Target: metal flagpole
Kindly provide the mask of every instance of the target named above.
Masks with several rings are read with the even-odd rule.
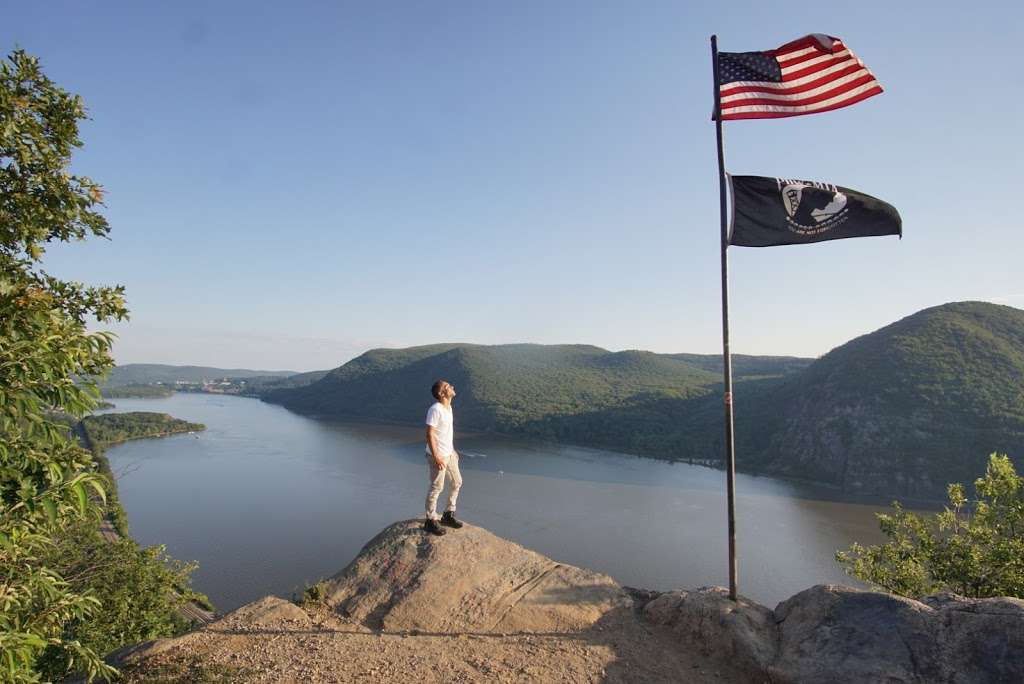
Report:
[[[712,35],[711,42],[714,89],[714,120],[716,125],[720,199],[721,245],[721,277],[722,299],[724,397],[725,411],[726,466],[729,550],[729,596],[735,602],[738,597],[737,583],[738,573],[736,549],[735,498],[735,457],[731,357],[729,340],[728,291],[728,227],[725,172],[722,130],[717,35]]]

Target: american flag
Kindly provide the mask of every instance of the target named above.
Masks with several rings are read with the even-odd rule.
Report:
[[[721,119],[777,118],[817,113],[848,106],[882,92],[881,86],[864,64],[840,39],[820,34],[811,34],[770,51],[738,53],[719,52],[718,76],[720,87]]]

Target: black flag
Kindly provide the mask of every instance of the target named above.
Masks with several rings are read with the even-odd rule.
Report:
[[[753,247],[811,243],[846,238],[902,234],[901,218],[895,208],[883,201],[859,192],[827,183],[791,179],[754,176],[730,176],[733,202],[733,215],[729,238],[729,245]]]

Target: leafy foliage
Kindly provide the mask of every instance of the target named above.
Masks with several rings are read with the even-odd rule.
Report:
[[[880,529],[890,540],[884,544],[867,547],[855,543],[848,552],[840,552],[835,556],[848,573],[891,592],[911,597],[919,597],[941,591],[950,591],[970,597],[1012,596],[1024,599],[1024,477],[1018,476],[1008,455],[990,454],[985,476],[975,481],[977,499],[968,503],[962,484],[951,484],[948,489],[949,505],[941,512],[927,518],[907,511],[895,502],[893,514],[879,514]]]
[[[83,419],[82,424],[91,442],[95,445],[103,447],[133,439],[147,438],[183,432],[201,431],[205,429],[204,424],[194,423],[175,418],[167,414],[151,412],[127,412],[88,416]]]
[[[65,625],[96,613],[98,599],[76,592],[65,578],[42,562],[57,536],[82,519],[96,519],[102,511],[103,481],[90,454],[69,437],[66,427],[47,417],[55,409],[79,418],[96,404],[97,392],[87,383],[77,386],[74,379],[95,377],[111,367],[109,333],[87,333],[86,322],[90,316],[101,322],[127,318],[122,287],[89,287],[53,277],[39,267],[46,244],[108,235],[109,226],[97,209],[103,198],[102,188],[90,178],[70,173],[71,151],[81,146],[77,122],[86,116],[81,99],[59,88],[43,74],[36,59],[17,49],[0,63],[0,504],[0,650],[5,681],[38,681],[34,666],[43,649],[56,649],[70,666],[93,675],[110,671],[90,648],[66,636]]]
[[[64,578],[73,592],[95,598],[100,604],[87,618],[72,620],[64,625],[65,638],[73,639],[94,652],[105,654],[132,643],[181,634],[192,626],[179,612],[180,607],[194,597],[206,602],[206,598],[191,591],[189,577],[195,566],[167,557],[163,546],[141,548],[132,540],[124,537],[114,540],[105,539],[94,524],[80,523],[63,532],[42,559],[43,564]],[[36,667],[46,679],[57,677],[68,670],[70,664],[65,653],[58,649],[48,649],[39,660]]]
[[[293,602],[302,607],[325,606],[328,596],[328,584],[326,580],[321,580],[305,587],[300,597],[293,596]]]

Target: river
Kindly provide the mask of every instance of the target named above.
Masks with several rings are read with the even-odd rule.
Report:
[[[315,420],[254,399],[220,395],[179,393],[164,399],[115,399],[116,411],[155,411],[207,425],[206,432],[127,442],[107,450],[133,537],[142,545],[165,544],[172,557],[200,562],[192,582],[223,612],[270,593],[290,598],[306,585],[340,571],[378,531],[397,520],[421,516],[427,484],[422,429]],[[704,467],[649,459],[607,451],[485,435],[457,434],[464,483],[458,507],[459,517],[560,561],[605,572],[626,585],[658,590],[728,584],[724,472]],[[827,500],[828,492],[771,478],[737,475],[739,592],[769,606],[816,583],[856,584],[834,563],[833,554],[853,542],[876,543],[881,540],[874,514],[880,506]]]

